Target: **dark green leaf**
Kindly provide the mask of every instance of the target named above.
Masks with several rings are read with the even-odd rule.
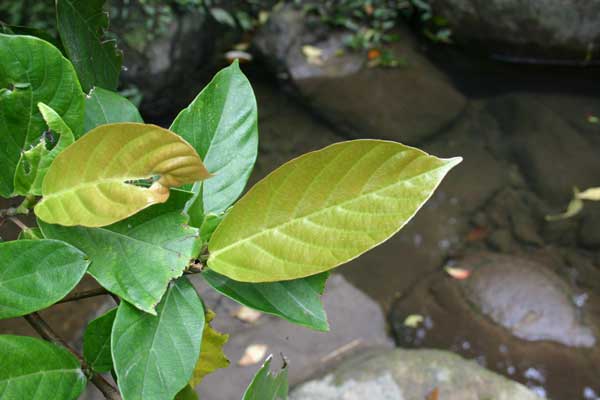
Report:
[[[107,372],[111,370],[113,365],[112,360],[110,343],[112,326],[116,315],[117,309],[115,308],[89,323],[85,331],[83,341],[83,347],[84,357],[89,366],[96,372]]]
[[[0,397],[4,400],[69,400],[76,399],[86,386],[86,379],[76,358],[65,349],[32,337],[0,335]]]
[[[48,32],[44,30],[30,27],[14,25],[7,25],[0,22],[0,30],[3,31],[2,33],[18,35],[25,35],[37,37],[51,44],[57,48],[63,53],[65,52],[59,40]]]
[[[60,51],[47,42],[35,37],[0,34],[0,111],[0,192],[0,196],[7,197],[13,195],[15,171],[22,152],[38,142],[46,129],[46,125],[36,105],[40,102],[52,107],[77,136],[81,132],[83,123],[84,96],[71,63],[61,55]]]
[[[203,220],[203,216],[210,213],[219,214],[225,211],[239,196],[243,191],[256,159],[258,142],[256,101],[250,84],[236,62],[218,73],[189,106],[180,113],[169,129],[179,134],[194,147],[203,160],[208,170],[216,175],[205,182],[195,184],[194,191],[197,195],[188,211],[191,225],[199,227]]]
[[[69,57],[76,69],[83,89],[87,92],[93,87],[97,86],[116,91],[118,84],[122,61],[122,52],[118,49],[114,40],[107,40],[103,37],[108,26],[108,15],[103,10],[104,0],[56,0],[58,28],[62,42]]]
[[[287,365],[284,365],[281,371],[277,373],[272,373],[270,370],[271,357],[269,357],[256,375],[244,394],[243,400],[287,400],[288,392],[288,380]]]
[[[83,253],[66,243],[54,240],[39,239],[41,240],[22,240],[0,243],[0,319],[21,316],[48,307],[68,294],[82,278],[85,273],[89,263]]]
[[[84,132],[87,132],[96,127],[103,124],[122,122],[143,122],[141,115],[135,106],[126,98],[114,92],[97,87],[86,96],[85,107]]]
[[[120,303],[113,327],[111,345],[114,364],[119,386],[124,399],[162,400],[173,399],[188,383],[200,354],[200,347],[204,325],[204,309],[200,299],[186,277],[182,277],[173,283],[157,307],[157,317],[142,312],[125,302]]]
[[[293,323],[308,327],[316,330],[325,331],[329,329],[327,317],[320,300],[329,272],[294,280],[266,283],[248,283],[235,281],[208,269],[201,274],[213,288],[224,295],[242,304],[259,311],[281,317]]]
[[[152,206],[135,215],[115,224],[100,228],[70,227],[47,224],[39,220],[37,221],[46,237],[63,240],[85,251],[89,256],[92,262],[88,272],[104,287],[144,311],[155,314],[154,307],[164,294],[170,280],[180,276],[191,258],[195,257],[199,250],[198,230],[185,225],[188,219],[181,211],[190,197],[190,193],[172,190],[169,200],[165,203]]]

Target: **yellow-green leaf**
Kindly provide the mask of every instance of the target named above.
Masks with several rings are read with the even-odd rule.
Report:
[[[99,126],[68,147],[56,157],[47,173],[42,186],[43,200],[35,206],[35,214],[45,222],[69,226],[77,225],[95,227],[108,225],[128,217],[153,204],[166,202],[169,195],[169,188],[211,177],[196,151],[181,137],[163,128],[151,124],[133,123],[116,123]],[[160,176],[149,188],[133,185],[132,181],[150,178]]]
[[[261,282],[296,279],[329,270],[356,257],[386,240],[404,226],[432,194],[448,171],[460,162],[461,158],[443,159],[437,158],[417,149],[393,142],[376,140],[358,140],[334,144],[321,150],[306,154],[283,165],[252,188],[230,211],[215,231],[209,244],[209,268],[238,281]]]
[[[190,385],[192,388],[198,385],[204,377],[218,369],[228,367],[230,362],[223,352],[223,347],[228,340],[229,335],[221,333],[215,330],[210,326],[210,322],[214,319],[215,313],[208,309],[205,318],[205,326],[202,339],[200,356],[197,363],[190,381]]]

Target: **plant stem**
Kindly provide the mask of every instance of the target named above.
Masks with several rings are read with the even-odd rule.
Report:
[[[99,286],[98,288],[87,290],[80,291],[71,293],[61,300],[56,303],[57,304],[74,301],[86,298],[111,294],[107,290]]]
[[[17,218],[13,216],[12,217],[8,217],[8,219],[23,231],[28,229],[30,228]]]
[[[106,399],[111,400],[121,400],[121,397],[117,389],[100,374],[95,374],[90,370],[82,356],[78,353],[53,331],[49,325],[43,320],[39,314],[34,312],[34,313],[24,316],[26,320],[41,337],[46,340],[57,345],[64,347],[74,355],[79,361],[86,375],[91,374],[90,381],[102,392]]]
[[[35,204],[36,198],[35,196],[27,195],[24,199],[20,205],[16,207],[11,207],[4,209],[0,209],[0,217],[9,217],[14,216],[20,214],[28,214],[31,207]]]

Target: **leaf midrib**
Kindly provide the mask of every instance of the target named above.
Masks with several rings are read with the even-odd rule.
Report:
[[[450,164],[442,164],[436,168],[431,169],[407,179],[401,180],[394,183],[366,193],[361,194],[358,196],[317,210],[301,216],[293,218],[281,224],[257,231],[257,232],[239,240],[211,253],[209,259],[215,259],[219,254],[227,252],[230,248],[234,248],[252,240],[256,238],[281,229],[287,226],[302,220],[307,219],[320,214],[326,211],[343,206],[373,195],[401,184],[405,184],[424,175],[432,173],[440,169],[447,168]]]

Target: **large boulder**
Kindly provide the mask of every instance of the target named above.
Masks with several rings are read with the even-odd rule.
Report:
[[[223,55],[239,37],[239,32],[229,29],[198,9],[178,10],[167,5],[142,5],[137,2],[126,2],[118,6],[111,15],[111,28],[118,38],[119,45],[124,54],[122,80],[126,87],[137,88],[142,96],[141,108],[145,116],[155,119],[171,116],[187,105],[209,80],[218,68],[226,64]],[[153,18],[149,17],[147,7],[154,9],[157,15]]]
[[[432,350],[397,350],[391,351],[374,351],[363,354],[346,362],[326,376],[302,384],[291,393],[290,400],[361,400],[366,399],[389,400],[420,400],[431,398],[449,400],[478,400],[483,399],[506,400],[539,400],[540,398],[521,385],[489,371],[470,361],[448,352]],[[437,390],[437,397],[431,394]]]
[[[465,106],[465,99],[452,85],[446,76],[432,65],[420,51],[416,41],[407,29],[399,29],[400,40],[386,49],[396,56],[406,61],[406,65],[396,68],[369,68],[365,54],[349,51],[343,43],[347,33],[330,30],[319,21],[313,20],[292,6],[284,6],[273,13],[268,22],[258,33],[254,41],[257,48],[281,79],[316,112],[340,131],[351,136],[387,138],[410,144],[417,144],[441,131],[457,118]],[[306,58],[303,49],[306,44],[321,50],[317,61]]]
[[[450,349],[491,369],[527,385],[540,393],[557,400],[579,399],[585,390],[600,393],[596,372],[600,366],[600,357],[598,312],[600,303],[600,297],[594,292],[569,284],[554,271],[566,271],[568,267],[548,253],[542,252],[527,256],[508,256],[491,253],[474,254],[457,261],[454,266],[470,270],[472,274],[464,281],[453,279],[441,271],[423,280],[409,293],[399,299],[392,308],[391,320],[398,344],[404,347]],[[424,322],[416,328],[405,324],[406,319],[411,313],[424,316]]]
[[[536,58],[549,63],[563,63],[567,61],[577,64],[584,64],[589,61],[600,57],[600,26],[598,18],[600,14],[600,0],[594,0],[458,0],[432,0],[432,6],[435,14],[444,17],[448,22],[455,40],[465,45],[476,46],[497,56],[508,60],[529,62]]]

